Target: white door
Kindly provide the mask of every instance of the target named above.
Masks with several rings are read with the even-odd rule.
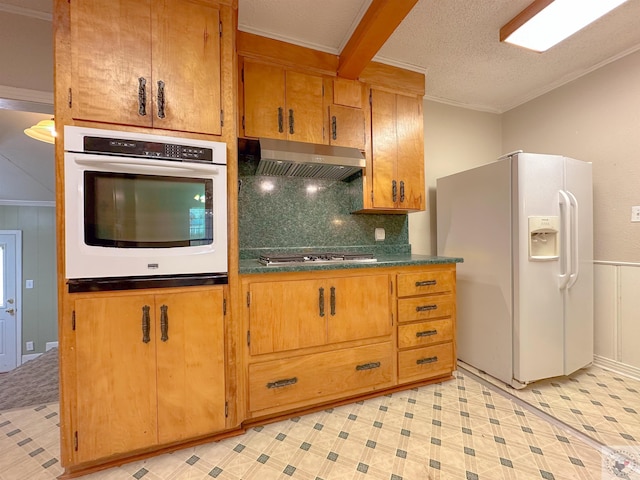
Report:
[[[592,168],[591,163],[565,158],[565,189],[571,196],[572,230],[570,252],[572,256],[571,267],[571,279],[565,292],[565,351],[564,374],[568,375],[593,362],[594,341],[593,266],[593,230],[592,225],[593,209],[592,186]]]
[[[21,353],[20,342],[20,315],[17,295],[20,275],[18,269],[19,254],[21,242],[21,231],[0,231],[0,372],[6,372],[15,368],[20,364],[19,357]]]

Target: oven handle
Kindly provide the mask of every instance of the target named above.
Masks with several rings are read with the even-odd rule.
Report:
[[[159,170],[178,173],[201,172],[209,174],[218,174],[222,173],[218,166],[210,164],[203,164],[187,162],[176,162],[175,167],[173,164],[167,165],[172,161],[162,160],[138,159],[130,161],[119,161],[112,158],[98,156],[84,155],[81,157],[75,157],[73,161],[77,164],[92,167],[108,167],[115,168],[119,171],[125,173],[138,173],[142,170],[149,169],[151,173],[158,173]]]

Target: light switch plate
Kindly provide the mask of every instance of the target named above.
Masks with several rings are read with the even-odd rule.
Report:
[[[640,222],[640,206],[632,206],[631,209],[631,222]]]
[[[375,228],[375,234],[374,232],[375,240],[377,241],[381,241],[385,240],[385,229],[383,228]]]

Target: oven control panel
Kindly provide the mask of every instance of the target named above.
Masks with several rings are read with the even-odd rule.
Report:
[[[209,148],[190,146],[178,144],[155,142],[140,140],[123,139],[91,136],[85,136],[83,144],[85,153],[116,154],[120,156],[130,156],[181,161],[203,162],[210,163],[213,161],[213,150]]]

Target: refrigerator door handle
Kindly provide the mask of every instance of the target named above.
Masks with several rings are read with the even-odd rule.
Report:
[[[570,279],[571,265],[572,256],[570,251],[571,249],[571,225],[569,220],[570,214],[571,202],[566,192],[559,190],[559,202],[561,213],[561,249],[560,260],[559,289],[564,291]]]
[[[579,253],[578,238],[579,226],[578,221],[579,217],[578,212],[578,202],[575,196],[569,191],[566,192],[570,200],[571,212],[570,216],[571,218],[571,224],[569,228],[571,229],[571,245],[570,249],[571,261],[571,269],[567,289],[571,288],[577,281],[579,272]]]

